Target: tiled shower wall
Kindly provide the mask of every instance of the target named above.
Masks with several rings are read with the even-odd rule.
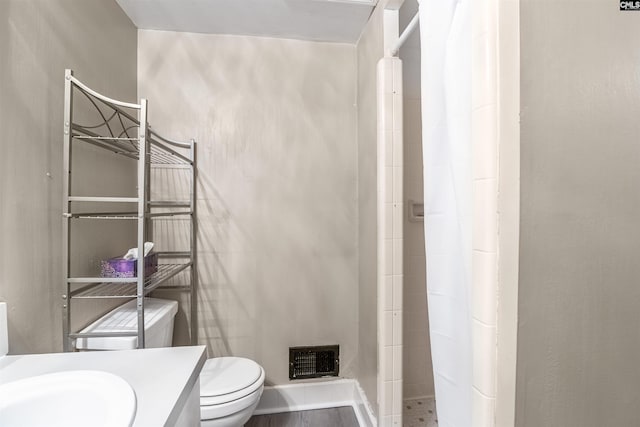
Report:
[[[405,195],[421,201],[422,189],[415,184],[420,167],[412,167],[415,160],[421,157],[420,132],[412,123],[420,120],[419,66],[420,55],[419,44],[413,46],[410,39],[401,55],[406,60],[405,91],[409,88],[405,101],[405,147],[407,163],[401,163],[394,153],[404,144],[395,137],[402,138],[402,104],[395,100],[402,91],[402,63],[396,58],[384,58],[379,65],[379,195],[385,203],[379,203],[379,239],[385,239],[380,250],[379,292],[381,316],[381,351],[379,393],[381,425],[400,425],[402,417],[396,411],[402,400],[402,382],[409,395],[425,393],[428,388],[417,382],[408,387],[407,381],[413,381],[418,368],[428,364],[427,360],[416,361],[416,357],[430,353],[428,348],[418,348],[422,338],[427,336],[426,306],[423,319],[419,303],[423,299],[418,287],[426,281],[416,272],[424,267],[424,253],[417,248],[424,247],[424,242],[414,238],[414,232],[404,233],[395,220],[404,221],[403,204],[396,206],[396,195],[402,201],[403,185],[395,180],[394,168],[402,169],[407,183]],[[473,370],[473,421],[475,426],[495,426],[497,367],[498,209],[498,103],[497,0],[479,0],[473,2],[472,27],[472,116],[473,256],[472,304]],[[403,285],[406,304],[397,305],[399,291],[394,285],[396,276]],[[417,10],[415,2],[409,1],[403,8],[404,21]],[[402,376],[401,359],[393,358],[398,353],[404,353],[405,372]],[[397,260],[404,264],[404,270],[393,270]],[[405,222],[406,231],[419,226]],[[404,337],[395,334],[404,328]],[[403,324],[402,315],[408,320]],[[394,31],[392,22],[389,31]],[[408,317],[411,312],[418,314]]]
[[[379,407],[378,418],[380,426],[402,426],[403,362],[403,249],[404,241],[403,232],[404,210],[403,175],[403,128],[402,61],[394,57],[384,57],[378,63],[378,210],[378,300],[379,344],[378,395]]]
[[[498,84],[497,61],[497,0],[480,0],[472,2],[472,147],[473,208],[472,273],[473,397],[473,417],[474,427],[495,426],[497,361],[497,345],[498,227]]]
[[[474,223],[473,246],[472,318],[473,326],[473,426],[495,426],[497,327],[498,208],[498,140],[497,5],[496,0],[479,0],[473,2],[472,29],[472,136],[473,158],[472,162]],[[422,224],[405,220],[404,285],[404,379],[405,398],[433,394],[432,372],[428,339],[428,323],[424,291],[424,245]],[[419,38],[415,35],[405,43],[400,53],[404,70],[404,102],[405,198],[422,202],[422,156],[420,126],[420,51]],[[401,8],[401,29],[417,10],[417,1],[407,0]]]
[[[433,372],[429,333],[426,284],[426,265],[424,231],[424,220],[410,220],[408,212],[404,217],[404,284],[403,333],[404,354],[403,367],[403,399],[430,397],[434,395]],[[416,29],[401,48],[399,56],[403,64],[403,81],[404,179],[404,202],[407,210],[409,200],[419,203],[423,203],[423,167],[422,146],[420,64],[421,59],[419,29]],[[418,10],[417,0],[405,0],[399,12],[400,28],[401,32]]]

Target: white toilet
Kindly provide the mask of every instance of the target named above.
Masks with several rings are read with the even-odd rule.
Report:
[[[265,376],[265,371],[260,365],[250,359],[234,357],[220,357],[207,360],[200,375],[200,410],[202,427],[241,427],[249,420],[259,401],[263,391]]]
[[[202,427],[241,427],[249,420],[259,401],[263,391],[265,376],[264,368],[250,359],[235,357],[220,357],[207,360],[200,374],[200,415]],[[177,311],[177,302],[163,299],[147,298],[145,302],[145,326],[147,347],[171,347],[174,318]],[[83,330],[83,332],[114,332],[135,331],[137,327],[137,317],[136,300],[132,300],[106,314]],[[79,350],[113,350],[136,349],[137,337],[91,337],[77,339],[75,347]]]

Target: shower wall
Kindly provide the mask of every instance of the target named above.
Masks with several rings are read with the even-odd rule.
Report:
[[[409,399],[434,395],[433,373],[429,335],[426,287],[426,267],[424,233],[424,221],[410,221],[408,213],[404,218],[404,302],[403,341],[405,345],[403,366],[404,374],[403,390],[405,399]],[[403,60],[403,74],[404,96],[403,108],[404,116],[404,203],[408,210],[408,200],[423,203],[423,175],[421,109],[420,78],[420,46],[419,29],[416,30],[400,49],[399,57]],[[400,10],[400,24],[401,32],[418,10],[418,4],[416,0],[406,0]]]
[[[351,45],[241,36],[211,35],[157,31],[139,31],[139,96],[155,100],[149,110],[150,120],[159,132],[181,139],[195,138],[198,144],[198,192],[199,334],[201,343],[208,345],[209,356],[235,355],[253,358],[265,367],[268,384],[288,384],[288,350],[289,346],[340,344],[340,375],[356,378],[359,339],[357,145],[356,74],[356,47]]]
[[[72,68],[79,79],[112,98],[136,102],[136,68],[137,30],[115,2],[99,0],[42,1],[38,0],[1,0],[0,5],[0,49],[3,59],[0,63],[0,127],[2,134],[0,165],[0,227],[2,231],[0,242],[0,300],[8,302],[9,344],[11,353],[42,353],[62,350],[62,233],[62,144],[65,68]],[[98,188],[122,193],[135,192],[135,164],[101,150],[76,148],[84,169],[90,172],[75,190],[80,191]],[[96,232],[90,240],[90,251],[79,248],[71,254],[76,267],[84,273],[97,274],[98,260],[115,256],[130,247],[135,230],[125,225],[115,227],[94,223],[89,226]],[[108,308],[102,303],[79,303],[78,320],[94,317]]]

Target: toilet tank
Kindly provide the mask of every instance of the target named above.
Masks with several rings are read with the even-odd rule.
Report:
[[[145,337],[145,348],[170,347],[172,343],[174,320],[178,307],[177,301],[152,298],[145,298],[144,307]],[[137,311],[136,306],[137,300],[133,299],[109,312],[82,330],[81,333],[94,332],[137,332]],[[85,337],[76,339],[76,349],[81,350],[125,350],[137,348],[137,337]]]

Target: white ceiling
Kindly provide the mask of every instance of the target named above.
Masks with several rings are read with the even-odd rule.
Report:
[[[377,0],[115,0],[139,29],[147,29],[218,34],[246,35],[346,43],[356,43]]]

